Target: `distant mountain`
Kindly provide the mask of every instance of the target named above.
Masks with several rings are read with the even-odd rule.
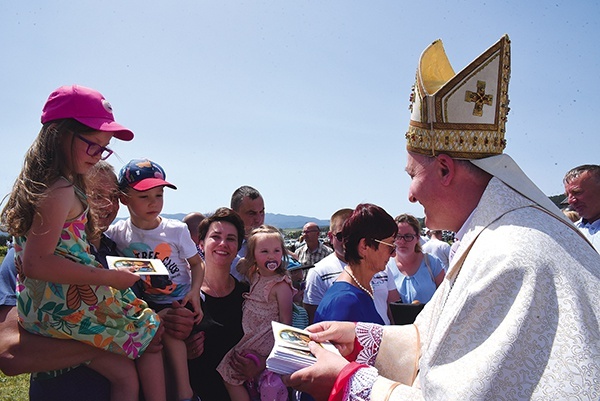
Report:
[[[301,216],[297,215],[291,216],[287,215],[279,214],[266,213],[265,219],[265,223],[269,224],[281,229],[296,228],[301,228],[308,222],[314,222],[321,227],[329,227],[329,220],[320,220],[313,217]]]
[[[265,223],[281,229],[291,229],[296,228],[300,229],[308,222],[316,222],[321,228],[329,226],[329,220],[322,220],[311,217],[296,215],[292,216],[280,214],[266,213],[265,219]],[[178,220],[182,220],[186,214],[184,213],[177,213],[175,214],[162,214],[164,217]],[[118,218],[115,220],[122,220],[126,218]]]

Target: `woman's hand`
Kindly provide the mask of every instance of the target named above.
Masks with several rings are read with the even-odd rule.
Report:
[[[282,376],[282,380],[285,385],[303,392],[307,392],[318,401],[328,399],[334,384],[340,372],[349,362],[341,356],[329,351],[312,341],[309,344],[310,351],[317,358],[317,362],[311,366],[297,371],[289,375]]]
[[[318,343],[329,341],[339,350],[342,356],[350,355],[354,349],[355,333],[355,323],[350,322],[326,321],[324,322],[320,322],[307,327],[306,330],[310,332],[310,339]]]

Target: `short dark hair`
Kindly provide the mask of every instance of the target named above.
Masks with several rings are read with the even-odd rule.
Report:
[[[367,246],[378,249],[379,244],[374,239],[381,240],[397,234],[398,228],[392,217],[381,207],[371,204],[366,203],[357,205],[350,217],[345,221],[342,231],[343,242],[345,251],[345,259],[347,263],[360,263],[361,257],[358,252],[358,245],[361,239],[364,238]]]
[[[234,211],[239,212],[240,207],[242,202],[245,197],[249,197],[252,200],[259,198],[261,195],[258,190],[252,187],[248,186],[242,186],[235,190],[231,197],[230,206]]]
[[[238,251],[241,249],[242,243],[245,237],[245,230],[243,221],[239,215],[234,210],[224,207],[218,209],[211,215],[203,220],[198,227],[199,240],[205,240],[207,234],[210,226],[214,222],[218,222],[220,221],[227,222],[235,226],[238,236]]]

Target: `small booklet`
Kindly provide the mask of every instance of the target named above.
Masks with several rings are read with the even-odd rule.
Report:
[[[110,269],[127,270],[140,275],[169,275],[168,271],[160,259],[146,259],[126,257],[116,256],[107,256],[106,259]]]
[[[310,366],[316,362],[316,358],[310,351],[308,345],[310,340],[309,336],[309,332],[274,321],[272,321],[272,326],[275,339],[274,346],[266,361],[266,366],[270,371],[280,374],[290,374],[300,369]],[[335,346],[328,342],[318,344],[324,348],[335,353],[340,354]]]

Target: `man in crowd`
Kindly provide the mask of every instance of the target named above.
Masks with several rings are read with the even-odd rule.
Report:
[[[333,252],[333,250],[322,243],[319,238],[320,234],[320,230],[317,224],[313,222],[309,222],[304,225],[302,233],[305,243],[298,248],[295,252],[301,264],[307,266],[313,265],[315,264]]]
[[[600,252],[600,165],[581,165],[567,172],[563,180],[568,203],[579,215],[581,219],[575,223],[588,240],[593,244],[596,250]]]
[[[331,216],[328,236],[333,247],[333,252],[315,264],[314,268],[309,269],[306,279],[306,286],[304,294],[303,302],[311,323],[313,322],[315,312],[326,291],[337,278],[342,271],[346,263],[344,259],[344,252],[342,242],[337,238],[340,234],[344,223],[352,213],[352,209],[347,208],[338,210]]]
[[[442,262],[444,270],[447,272],[449,265],[449,256],[451,247],[448,243],[443,240],[443,230],[429,230],[428,233],[430,235],[430,239],[422,246],[422,250],[424,253],[431,254],[439,258]]]
[[[192,239],[196,245],[199,254],[203,257],[202,251],[199,246],[199,236],[198,229],[201,222],[206,217],[202,213],[198,212],[193,212],[186,215],[182,220],[188,227]]]
[[[231,268],[231,274],[239,281],[247,281],[237,270],[236,267],[240,259],[246,255],[246,241],[252,230],[264,224],[265,216],[265,209],[263,197],[255,188],[248,186],[242,186],[235,190],[231,197],[230,208],[239,214],[244,223],[245,229],[245,238],[237,256],[232,263]]]

